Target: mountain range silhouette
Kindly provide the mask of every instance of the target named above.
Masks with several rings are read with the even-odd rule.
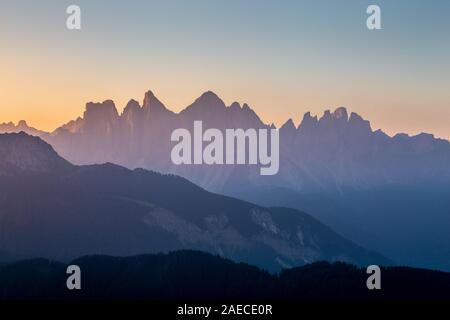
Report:
[[[382,290],[368,290],[366,286],[367,275],[366,270],[341,262],[332,263],[320,262],[282,271],[278,274],[272,274],[251,265],[233,262],[224,258],[197,251],[185,250],[167,254],[143,255],[128,257],[115,257],[99,255],[79,257],[67,263],[63,263],[45,259],[35,259],[0,265],[0,300],[32,299],[45,300],[108,300],[137,299],[141,301],[180,301],[183,306],[186,300],[218,301],[290,301],[296,308],[288,308],[294,313],[300,301],[337,300],[366,300],[376,302],[385,299],[397,301],[407,299],[438,299],[444,301],[450,299],[450,274],[436,271],[399,267],[382,267]],[[68,291],[65,286],[67,276],[66,271],[68,264],[80,266],[82,273],[82,290]]]
[[[172,145],[170,135],[175,128],[192,129],[194,120],[202,120],[204,129],[251,128],[274,128],[272,124],[263,123],[256,113],[246,104],[232,103],[229,107],[213,92],[206,92],[179,113],[171,111],[149,90],[141,103],[131,99],[120,114],[113,101],[107,100],[101,103],[88,102],[83,116],[67,123],[50,133],[36,133],[47,142],[64,158],[77,165],[112,163],[132,169],[140,168],[183,177],[210,191],[239,198],[267,207],[275,206],[292,207],[309,213],[347,238],[366,247],[377,250],[395,261],[410,265],[450,270],[450,143],[426,133],[413,136],[402,134],[389,136],[380,130],[372,130],[370,122],[341,106],[333,112],[327,110],[320,118],[307,112],[298,126],[290,119],[280,127],[280,170],[276,176],[260,176],[258,166],[215,166],[201,165],[191,166],[173,166],[170,156]]]
[[[37,137],[33,137],[23,133],[0,134],[0,186],[2,193],[0,200],[0,225],[1,231],[0,252],[4,254],[4,259],[41,257],[66,261],[87,254],[105,254],[122,256],[185,249],[195,249],[213,253],[235,260],[254,264],[272,271],[320,260],[345,261],[360,265],[375,263],[390,264],[389,260],[378,254],[365,249],[342,237],[309,215],[298,210],[283,208],[267,208],[240,200],[208,192],[183,178],[139,169],[131,170],[112,164],[77,166],[71,164],[57,154],[52,147]]]

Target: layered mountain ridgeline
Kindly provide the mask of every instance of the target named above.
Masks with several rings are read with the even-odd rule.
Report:
[[[83,116],[62,126],[49,135],[44,135],[43,139],[50,143],[61,156],[76,164],[87,164],[111,162],[130,168],[143,168],[160,172],[181,175],[204,187],[208,187],[210,191],[220,191],[219,187],[226,183],[231,175],[237,174],[235,167],[213,167],[209,166],[189,167],[173,165],[170,155],[173,146],[170,139],[173,131],[178,128],[192,129],[194,120],[204,120],[203,124],[205,128],[266,128],[251,108],[245,104],[241,107],[237,102],[228,107],[213,92],[206,92],[192,104],[178,114],[169,110],[149,91],[145,95],[142,107],[136,100],[131,100],[124,109],[123,113],[119,114],[113,101],[109,100],[99,103],[88,103]]]
[[[0,134],[3,133],[18,133],[23,131],[24,132],[30,135],[37,136],[41,136],[47,133],[47,132],[39,130],[29,126],[25,120],[21,120],[16,125],[12,122],[4,123],[0,123]]]
[[[320,260],[345,261],[361,265],[391,263],[382,256],[364,249],[345,239],[307,214],[293,209],[263,207],[247,202],[209,192],[178,176],[161,174],[140,169],[131,170],[112,164],[81,166],[74,166],[59,156],[52,147],[38,138],[29,136],[23,133],[0,135],[0,188],[0,251],[15,257],[43,257],[66,261],[82,255],[91,254],[130,255],[184,249],[196,249],[214,253],[238,261],[248,262],[270,270],[300,265]]]
[[[174,166],[170,157],[171,146],[170,135],[175,128],[192,129],[194,120],[203,120],[203,128],[268,128],[248,105],[235,103],[228,106],[212,92],[207,92],[180,113],[175,113],[166,108],[151,92],[147,92],[142,105],[132,99],[120,115],[113,102],[88,103],[83,117],[70,122],[48,135],[43,136],[61,155],[76,164],[87,164],[111,162],[133,169],[138,167],[182,176],[211,191],[236,197],[265,206],[288,206],[309,212],[347,237],[370,248],[374,248],[405,264],[450,270],[450,142],[425,134],[410,136],[400,134],[390,137],[380,130],[374,131],[367,120],[355,113],[349,114],[344,107],[333,112],[327,111],[319,118],[307,112],[299,126],[289,120],[280,129],[280,172],[274,176],[260,176],[259,166]]]
[[[273,177],[261,177],[256,167],[243,169],[238,166],[176,166],[171,163],[170,151],[173,146],[170,137],[173,130],[179,128],[192,129],[194,120],[202,120],[204,129],[211,128],[269,128],[247,104],[241,105],[236,102],[227,107],[219,97],[211,92],[206,92],[190,105],[179,113],[170,112],[149,90],[145,95],[142,107],[135,99],[129,102],[120,115],[113,101],[109,100],[99,103],[88,103],[83,117],[67,123],[49,135],[42,136],[61,156],[75,164],[87,164],[111,162],[131,168],[143,168],[165,173],[177,173],[213,191],[221,192],[228,191],[243,183],[254,186],[283,187],[302,192],[343,192],[348,189],[358,190],[390,184],[406,184],[450,182],[450,143],[426,133],[411,137],[403,134],[390,137],[379,130],[373,132],[369,122],[355,113],[348,114],[346,108],[339,108],[334,112],[326,111],[320,119],[307,112],[300,125],[296,126],[291,119],[280,128],[280,173]]]
[[[450,274],[436,271],[399,267],[386,267],[381,269],[381,290],[368,290],[366,286],[367,276],[366,271],[349,264],[320,262],[282,271],[278,274],[271,274],[249,265],[235,262],[205,253],[193,251],[180,251],[167,254],[143,255],[130,257],[84,256],[69,263],[81,268],[81,282],[82,290],[69,291],[66,286],[67,274],[67,264],[41,259],[28,260],[0,266],[0,300],[17,299],[128,299],[170,300],[190,301],[195,300],[214,300],[229,301],[268,299],[299,301],[305,299],[323,300],[338,299],[450,299]]]

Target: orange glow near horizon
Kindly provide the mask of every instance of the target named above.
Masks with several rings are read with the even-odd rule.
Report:
[[[274,123],[278,127],[290,118],[298,125],[306,111],[319,116],[326,110],[343,106],[370,121],[373,129],[381,129],[391,135],[401,132],[412,134],[427,132],[450,140],[450,78],[448,18],[443,10],[436,10],[430,23],[420,22],[404,25],[401,19],[386,22],[389,27],[377,33],[369,33],[360,15],[364,18],[365,8],[357,1],[328,5],[334,7],[324,13],[315,1],[307,2],[292,1],[281,7],[277,1],[267,2],[256,11],[254,6],[247,2],[167,3],[135,3],[117,2],[107,11],[100,2],[79,0],[85,16],[83,29],[77,33],[65,29],[65,4],[42,0],[39,4],[14,2],[2,3],[0,13],[0,123],[23,120],[35,128],[51,131],[83,114],[86,102],[113,99],[120,113],[130,99],[142,100],[145,92],[150,89],[171,111],[179,112],[207,90],[214,91],[228,105],[235,101],[249,104],[266,124]],[[393,15],[414,14],[406,7],[393,2],[384,5]],[[203,18],[202,28],[191,22]],[[178,23],[168,25],[166,20],[170,16]],[[235,14],[233,24],[228,18],[231,13]],[[280,20],[274,19],[273,12],[278,12]]]
[[[442,108],[438,114],[432,113],[426,108],[427,100],[444,105],[446,101],[437,101],[428,95],[419,100],[413,101],[396,97],[390,92],[380,97],[365,96],[363,88],[352,87],[347,91],[329,90],[321,90],[320,84],[311,84],[307,87],[297,86],[273,88],[262,82],[249,85],[244,83],[212,81],[210,86],[207,81],[195,83],[186,79],[186,86],[178,86],[170,79],[159,78],[146,81],[144,75],[131,82],[114,80],[113,73],[102,77],[83,77],[69,69],[68,76],[60,72],[50,75],[38,70],[28,69],[28,73],[11,72],[11,69],[3,68],[0,83],[0,123],[12,121],[16,123],[20,120],[26,120],[29,125],[41,130],[52,131],[63,124],[82,116],[87,102],[92,101],[96,102],[111,99],[115,102],[117,108],[120,113],[128,101],[133,98],[141,103],[145,92],[150,89],[170,110],[178,112],[190,104],[205,91],[211,90],[217,93],[228,106],[235,101],[249,104],[265,123],[274,123],[278,127],[290,118],[298,125],[306,111],[320,117],[326,109],[333,110],[340,106],[346,106],[349,112],[356,112],[371,122],[373,129],[381,129],[391,135],[401,132],[412,134],[427,132],[446,139],[450,139],[450,108]],[[327,95],[322,94],[327,91]]]

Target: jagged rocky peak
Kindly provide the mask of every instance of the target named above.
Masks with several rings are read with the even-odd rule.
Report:
[[[154,94],[151,90],[150,90],[145,93],[145,94],[143,102],[143,110],[147,111],[148,112],[155,112],[168,111],[168,110],[164,105]]]
[[[281,138],[286,140],[286,142],[290,143],[297,133],[297,129],[292,119],[290,118],[281,126],[279,130]]]
[[[16,125],[12,122],[4,123],[0,123],[0,133],[17,133],[22,131],[28,134],[35,136],[40,136],[46,133],[46,132],[39,130],[29,126],[25,120],[20,120]]]
[[[306,112],[304,115],[302,120],[298,127],[298,131],[301,132],[309,132],[314,129],[317,128],[318,124],[318,117],[316,116],[312,117],[310,112]]]
[[[127,104],[124,109],[122,114],[121,119],[130,126],[134,127],[136,122],[138,121],[142,118],[142,114],[143,110],[137,101],[133,99],[131,99]]]
[[[299,126],[299,128],[306,126],[317,125],[318,121],[318,117],[316,116],[313,117],[311,114],[311,112],[306,112],[303,117],[303,119]]]
[[[319,119],[319,123],[326,122],[328,122],[332,120],[332,115],[329,109],[327,109],[326,111],[325,109],[323,116]]]
[[[320,119],[319,122],[337,120],[347,122],[348,120],[348,116],[347,109],[344,107],[339,107],[333,112],[332,113],[329,109],[325,110],[324,114],[323,115]]]
[[[319,120],[317,116],[312,117],[310,112],[305,113],[302,121],[299,126],[299,131],[303,132],[312,130],[316,128],[320,128],[330,130],[338,129],[347,131],[348,130],[353,131],[358,134],[363,133],[371,133],[372,131],[369,121],[365,120],[360,116],[353,112],[349,116],[346,107],[339,107],[333,112],[326,110],[323,115]]]
[[[141,109],[141,105],[140,107],[139,102],[133,99],[131,99],[127,104],[124,109],[123,114],[123,115],[134,114],[140,111]]]
[[[369,121],[368,120],[364,120],[361,116],[356,113],[352,112],[349,119],[349,123],[350,127],[358,129],[361,131],[373,132],[372,131],[371,126]]]
[[[245,113],[250,114],[258,118],[259,120],[259,117],[251,107],[246,103],[244,103],[242,107],[242,109]]]
[[[349,122],[355,122],[353,123],[364,121],[364,120],[361,116],[354,112],[352,112],[350,116]]]
[[[56,129],[52,134],[53,135],[58,134],[61,130],[63,131],[61,132],[66,131],[73,133],[79,132],[84,123],[84,119],[80,117],[79,116],[76,120],[72,120],[65,124],[61,127]]]
[[[241,106],[240,103],[236,102],[233,102],[229,107],[230,110],[242,111],[245,113],[250,114],[256,116],[257,116],[253,109],[246,103],[243,104],[241,108]],[[259,120],[259,117],[258,118]]]
[[[249,111],[253,111],[253,109],[251,109],[249,105],[246,103],[244,103],[242,109],[245,110]]]
[[[101,103],[90,102],[86,104],[86,110],[83,118],[86,120],[101,120],[108,119],[110,120],[118,118],[118,113],[114,103],[112,100],[106,100]]]
[[[259,117],[253,109],[246,103],[244,103],[242,107],[242,110],[248,115],[250,115],[257,119],[257,121],[262,123]]]
[[[6,129],[26,129],[30,128],[25,120],[20,120],[16,125],[12,122],[11,121],[3,123],[0,123],[0,127]]]
[[[296,129],[295,125],[292,119],[293,118],[289,118],[281,127],[280,130],[283,131],[295,131]]]
[[[347,122],[348,120],[348,116],[347,109],[344,107],[340,107],[336,109],[333,114],[332,117],[337,120],[341,120]]]

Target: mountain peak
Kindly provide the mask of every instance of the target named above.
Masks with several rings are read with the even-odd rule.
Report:
[[[137,100],[131,99],[127,104],[123,111],[122,115],[121,116],[122,120],[126,122],[128,125],[134,127],[136,122],[141,120],[138,120],[142,118],[142,109]]]
[[[310,112],[306,112],[303,117],[303,119],[299,125],[298,128],[299,131],[303,132],[311,130],[316,127],[318,123],[318,119],[317,116],[312,117]]]
[[[299,127],[306,125],[315,124],[317,124],[318,120],[317,116],[312,117],[311,112],[306,112],[303,117],[303,119]]]
[[[217,94],[210,90],[206,91],[200,96],[200,98],[207,99],[217,99],[221,100],[220,99]]]
[[[194,115],[196,117],[201,117],[202,112],[206,111],[209,113],[215,110],[226,110],[226,106],[222,100],[212,91],[206,91],[190,105],[183,110],[180,114],[187,113]],[[235,104],[234,108],[237,106]]]
[[[244,103],[242,107],[243,110],[250,111],[254,112],[252,108],[246,103]]]
[[[352,122],[364,121],[364,119],[358,114],[354,112],[351,112],[350,118],[349,121]]]
[[[359,115],[356,113],[352,112],[349,119],[349,125],[354,128],[360,131],[365,132],[372,132],[371,126],[369,121],[365,120]]]
[[[141,108],[137,100],[131,99],[127,104],[125,108],[124,109],[123,114],[126,115],[130,113],[140,112]]]
[[[37,173],[57,173],[70,168],[72,165],[57,154],[51,146],[39,138],[29,135],[24,132],[12,133],[0,134],[0,175],[9,175],[22,172]]]
[[[295,124],[294,123],[292,119],[292,118],[288,119],[280,128],[280,130],[282,130],[291,131],[296,130]]]
[[[40,136],[46,133],[46,132],[39,130],[29,126],[25,120],[20,120],[16,126],[13,122],[3,123],[0,124],[0,134],[3,133],[17,133],[22,131],[30,135],[36,136]]]
[[[106,100],[100,103],[90,102],[89,101],[86,105],[86,109],[84,114],[84,118],[88,118],[91,116],[102,116],[102,115],[115,118],[118,117],[118,113],[114,103],[112,100]]]
[[[225,106],[223,101],[222,101],[218,95],[211,91],[206,91],[194,102],[204,104],[206,105],[215,107],[220,106]]]
[[[338,120],[342,120],[346,122],[348,121],[348,116],[347,109],[344,107],[340,107],[336,109],[333,114],[333,118]]]
[[[146,99],[157,99],[155,95],[152,90],[149,90],[145,93],[144,98],[144,102],[145,100]]]
[[[145,94],[143,102],[143,109],[147,111],[154,112],[168,111],[168,110],[160,100],[155,96],[153,92],[149,90]]]
[[[17,125],[17,127],[22,128],[29,128],[29,127],[26,121],[24,120],[20,120]]]
[[[328,109],[326,110],[325,110],[323,115],[319,120],[319,122],[327,121],[332,119],[332,115],[329,109]]]
[[[241,106],[238,102],[234,102],[228,107],[232,110],[241,110]]]

